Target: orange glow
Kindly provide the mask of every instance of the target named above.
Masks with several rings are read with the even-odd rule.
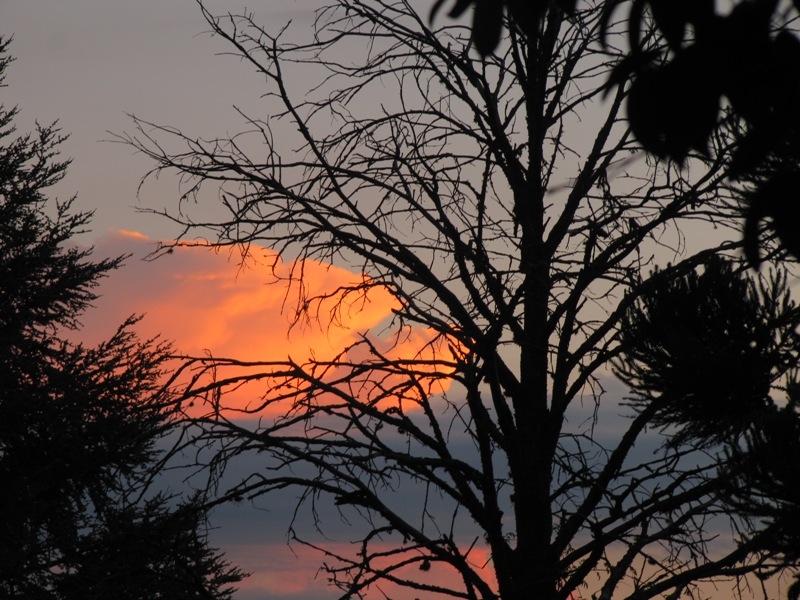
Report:
[[[142,241],[146,242],[150,241],[148,237],[140,232],[122,229],[118,231],[120,236]]]
[[[294,596],[298,598],[321,597],[336,597],[335,588],[330,587],[327,573],[320,570],[321,553],[311,548],[294,543],[290,548],[285,544],[237,544],[226,547],[226,557],[252,575],[237,586],[242,592],[261,593],[266,597],[275,596]],[[395,574],[426,584],[454,590],[464,590],[463,581],[454,568],[433,561],[428,571],[420,571],[419,562],[399,570]],[[388,597],[400,600],[410,600],[420,597],[420,592],[387,582],[382,582],[366,591],[366,598],[382,599]],[[467,558],[475,572],[495,591],[496,586],[488,549],[473,547]],[[325,546],[333,553],[345,555],[353,551],[353,544],[332,543]],[[378,552],[393,550],[391,546],[373,545],[373,550]],[[383,566],[375,562],[377,568]]]
[[[251,575],[238,584],[237,588],[243,592],[249,592],[251,596],[258,594],[268,598],[276,596],[295,596],[303,599],[311,597],[330,597],[332,592],[324,575],[319,573],[319,554],[306,547],[295,544],[290,548],[285,544],[231,544],[226,549],[226,558]]]
[[[311,261],[284,262],[273,252],[265,248],[252,248],[253,258],[242,265],[238,254],[230,255],[204,247],[180,248],[154,261],[137,260],[154,249],[155,243],[141,233],[130,231],[111,232],[97,244],[97,255],[113,256],[125,253],[133,254],[124,267],[103,282],[97,309],[87,313],[85,337],[100,339],[131,313],[146,315],[136,327],[143,338],[157,336],[173,341],[178,353],[198,357],[233,358],[241,361],[284,362],[290,359],[298,364],[333,361],[348,348],[353,348],[345,355],[351,363],[374,360],[363,344],[354,346],[374,327],[385,324],[399,305],[387,289],[375,285],[361,274]],[[390,330],[381,337],[367,334],[376,351],[391,360],[416,359],[413,371],[418,374],[435,373],[438,368],[431,362],[437,359],[452,361],[452,353],[425,328],[407,328],[399,334]],[[267,392],[265,383],[223,395],[221,406],[239,411],[258,406],[259,398]],[[449,382],[436,377],[423,379],[422,388],[427,395],[447,390]],[[381,385],[392,386],[405,376],[394,366]],[[284,414],[288,404],[270,405],[266,414]],[[302,284],[296,279],[302,271]],[[223,378],[231,373],[216,373]]]

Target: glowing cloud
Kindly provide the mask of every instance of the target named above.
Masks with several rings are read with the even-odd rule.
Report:
[[[339,312],[333,315],[333,300],[319,306],[319,320],[299,323],[293,328],[291,320],[297,310],[298,288],[286,283],[296,264],[284,264],[268,249],[259,250],[257,258],[241,267],[238,255],[231,256],[205,248],[180,248],[154,261],[141,260],[154,248],[154,241],[136,232],[121,231],[108,233],[96,246],[96,254],[106,256],[132,254],[125,266],[103,283],[97,309],[87,315],[86,325],[91,334],[107,335],[106,327],[132,313],[146,314],[139,328],[146,334],[157,334],[174,341],[178,350],[187,354],[201,354],[208,350],[216,356],[232,356],[244,360],[284,359],[291,355],[300,358],[311,348],[320,357],[332,356],[354,332],[369,329],[391,314],[395,302],[387,292],[379,288],[371,289],[363,302],[345,300]],[[359,276],[343,269],[306,261],[303,266],[305,294],[309,296],[332,293],[339,288],[358,284]]]
[[[105,338],[130,314],[143,314],[144,318],[137,326],[142,337],[160,336],[173,342],[177,351],[185,355],[227,357],[243,361],[285,361],[290,358],[300,364],[312,359],[323,362],[332,360],[361,339],[361,334],[388,321],[397,302],[385,288],[374,286],[360,274],[308,260],[301,262],[282,262],[275,253],[265,248],[253,249],[253,258],[242,265],[239,254],[227,254],[208,248],[178,248],[154,261],[142,260],[155,248],[155,242],[136,231],[111,231],[96,244],[96,254],[102,256],[131,255],[124,267],[103,282],[96,308],[86,314],[83,338],[92,343]],[[430,331],[420,328],[410,330],[397,340],[389,333],[387,339],[371,338],[378,350],[390,358],[430,360],[438,353]],[[225,406],[243,408],[252,405],[254,393],[250,392],[247,400],[243,394],[226,396]],[[359,347],[348,354],[349,361],[366,360],[365,349]],[[428,390],[433,393],[444,390],[441,383],[431,383]],[[298,310],[302,305],[309,309],[297,320]],[[322,298],[309,305],[304,305],[306,298]],[[348,294],[342,292],[361,286],[359,291]],[[302,288],[296,278],[302,268]]]

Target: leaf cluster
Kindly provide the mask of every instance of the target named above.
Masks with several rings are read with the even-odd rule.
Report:
[[[58,574],[54,581],[59,598],[66,600],[92,598],[102,599],[112,597],[124,600],[216,599],[225,600],[232,598],[233,588],[245,575],[237,568],[233,568],[213,549],[209,547],[205,535],[205,514],[200,494],[182,501],[162,493],[143,502],[114,508],[102,515],[103,526],[98,529],[98,535],[81,537],[72,573]]]
[[[726,15],[716,14],[713,1],[693,2],[671,2],[659,0],[638,0],[632,3],[629,19],[630,55],[618,67],[611,80],[622,81],[632,78],[628,106],[631,127],[637,138],[649,152],[683,163],[691,150],[707,152],[710,136],[718,124],[721,103],[723,96],[737,116],[745,120],[749,128],[734,156],[734,173],[745,173],[757,165],[770,149],[781,145],[796,134],[797,117],[795,108],[800,97],[800,82],[796,76],[800,67],[800,42],[787,27],[775,32],[773,23],[777,2],[770,0],[740,2]],[[652,36],[653,26],[667,44],[660,45]],[[607,2],[607,17],[621,1]],[[642,29],[650,31],[645,39],[641,39]]]
[[[800,560],[800,488],[797,484],[800,479],[800,464],[794,459],[800,451],[800,420],[797,398],[793,397],[787,405],[781,407],[773,406],[754,417],[753,424],[743,435],[739,443],[733,445],[727,450],[728,462],[725,470],[730,482],[729,501],[732,507],[748,517],[751,521],[749,534],[752,538],[761,521],[768,524],[767,534],[762,536],[766,547],[771,551],[784,553],[790,560]]]
[[[794,232],[798,218],[792,196],[800,183],[795,167],[800,156],[800,117],[797,111],[800,100],[800,42],[791,27],[797,16],[781,10],[779,0],[750,0],[738,2],[727,14],[716,13],[714,0],[607,0],[604,7],[604,25],[599,34],[605,43],[617,8],[628,3],[629,52],[609,78],[608,85],[628,86],[627,110],[632,133],[648,152],[683,165],[691,155],[710,156],[713,136],[725,122],[740,120],[729,174],[736,179],[759,183],[743,195],[748,208],[744,237],[751,266],[759,267],[760,223],[767,217],[783,248],[796,258],[800,258],[800,242]],[[509,25],[532,37],[541,29],[548,6],[570,16],[575,10],[576,2],[520,2],[500,0],[458,0],[448,15],[456,19],[474,4],[472,39],[483,57],[495,51],[502,34],[504,11],[508,11]],[[431,13],[433,18],[445,1],[436,0]],[[800,3],[792,2],[796,12]]]
[[[634,0],[629,13],[630,53],[618,66],[610,82],[630,82],[628,112],[631,130],[647,151],[683,164],[693,150],[708,155],[710,138],[721,122],[721,107],[725,106],[725,119],[732,117],[743,123],[736,133],[730,177],[756,184],[745,192],[744,199],[749,208],[745,228],[745,239],[750,265],[759,266],[759,225],[767,216],[783,247],[795,258],[800,257],[800,245],[794,232],[798,220],[792,194],[800,181],[795,165],[800,154],[800,118],[796,109],[800,101],[800,42],[790,26],[795,18],[777,15],[779,4],[776,0],[757,0],[737,3],[727,15],[716,14],[713,1]],[[607,2],[607,21],[622,0]],[[651,40],[653,31],[658,32],[666,43],[661,45]],[[641,39],[642,30],[648,30],[648,38]]]
[[[657,271],[653,276],[656,285],[627,312],[620,325],[621,356],[615,363],[615,372],[635,393],[631,402],[638,410],[652,410],[655,426],[677,428],[677,440],[706,445],[731,441],[749,429],[755,418],[775,404],[769,395],[774,385],[785,379],[797,364],[800,347],[800,311],[791,298],[786,275],[779,271],[768,277],[751,278],[724,259],[714,258],[704,263],[702,271],[693,270],[680,277],[660,278]]]

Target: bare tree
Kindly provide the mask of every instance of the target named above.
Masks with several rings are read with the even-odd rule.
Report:
[[[346,598],[372,594],[491,599],[565,598],[591,594],[604,598],[703,597],[702,582],[728,580],[742,594],[749,574],[768,575],[792,566],[783,552],[764,543],[757,523],[742,537],[748,519],[730,505],[725,443],[696,444],[692,436],[677,436],[656,399],[638,394],[628,407],[602,397],[614,364],[637,391],[631,336],[621,336],[621,327],[651,294],[725,255],[737,260],[742,209],[736,192],[726,185],[731,124],[723,122],[714,133],[714,160],[690,154],[682,171],[641,151],[621,111],[627,88],[606,87],[609,75],[624,53],[624,24],[604,23],[602,2],[580,2],[568,19],[553,2],[527,35],[514,28],[496,53],[482,58],[470,50],[469,27],[446,22],[436,29],[405,0],[336,0],[317,14],[313,35],[305,42],[260,26],[251,14],[217,17],[200,5],[211,29],[265,80],[267,117],[246,116],[246,134],[208,141],[137,119],[137,131],[122,138],[156,161],[153,175],[172,170],[181,176],[179,209],[157,211],[184,227],[174,244],[232,246],[252,254],[260,244],[298,261],[290,284],[298,296],[296,320],[342,311],[378,286],[394,297],[394,319],[384,332],[370,332],[331,360],[244,363],[234,358],[197,358],[191,365],[196,375],[187,394],[207,398],[207,416],[190,418],[204,464],[216,478],[242,453],[261,452],[264,468],[218,490],[220,500],[251,498],[288,488],[300,490],[289,537],[323,552],[328,573]],[[359,282],[324,297],[311,297],[304,285],[302,264],[308,260],[335,263],[365,274]],[[280,409],[280,419],[250,418],[225,408],[225,391],[267,382],[246,412],[252,417]],[[399,355],[383,343],[389,330],[399,344],[412,328],[425,328],[431,339],[414,355]],[[350,546],[325,542],[329,524],[319,517],[332,507],[352,525]],[[226,211],[222,217],[205,219],[193,204],[210,202]],[[456,584],[441,585],[434,573],[455,575]],[[776,368],[768,389],[787,374]],[[304,531],[309,518],[320,535]],[[598,32],[608,26],[603,46]]]

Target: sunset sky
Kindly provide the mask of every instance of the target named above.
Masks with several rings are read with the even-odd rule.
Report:
[[[97,306],[83,317],[82,339],[89,344],[108,338],[122,321],[131,314],[145,315],[137,327],[143,338],[158,335],[173,342],[178,352],[196,356],[205,353],[248,360],[282,360],[332,357],[370,328],[375,340],[392,335],[388,328],[394,306],[389,295],[375,289],[365,302],[345,312],[339,324],[331,324],[328,310],[320,310],[320,319],[291,326],[296,291],[277,279],[287,276],[293,264],[277,260],[270,248],[255,248],[254,259],[242,267],[239,255],[199,248],[181,249],[155,260],[144,260],[160,242],[180,233],[166,220],[140,210],[176,206],[176,183],[168,179],[148,183],[137,197],[138,182],[152,164],[128,146],[113,141],[114,135],[134,130],[129,114],[157,123],[174,126],[194,136],[210,138],[235,134],[245,126],[234,106],[250,114],[260,114],[262,81],[250,68],[232,57],[219,55],[228,50],[223,41],[211,36],[194,0],[0,0],[0,35],[15,37],[9,51],[17,60],[9,67],[1,102],[21,109],[16,124],[20,132],[57,120],[69,138],[63,146],[64,156],[73,159],[67,178],[52,191],[51,198],[78,195],[77,209],[95,211],[91,230],[75,241],[95,248],[95,257],[131,255],[122,268],[103,281]],[[242,583],[236,600],[327,600],[339,596],[318,571],[322,559],[303,547],[286,545],[286,527],[297,494],[291,492],[217,509],[213,516],[213,542],[225,551],[228,559],[253,575]],[[257,22],[276,29],[291,20],[295,31],[309,31],[320,0],[208,0],[207,5],[214,13],[253,11]],[[316,263],[306,264],[306,281],[319,293],[359,281],[363,274]],[[427,330],[411,330],[401,349],[413,354],[430,339]],[[602,409],[618,415],[622,384],[604,381],[610,400]],[[257,470],[260,457],[253,455],[235,464],[235,471]],[[590,419],[595,405],[589,400],[572,415],[577,420]],[[346,525],[334,514],[330,520],[333,535],[346,533]],[[479,546],[474,555],[475,564],[486,565],[488,558]],[[231,398],[232,406],[247,407],[249,397]],[[447,574],[432,572],[430,576],[446,582]],[[598,438],[615,433],[597,428]],[[420,5],[427,8],[433,0],[420,0]]]

